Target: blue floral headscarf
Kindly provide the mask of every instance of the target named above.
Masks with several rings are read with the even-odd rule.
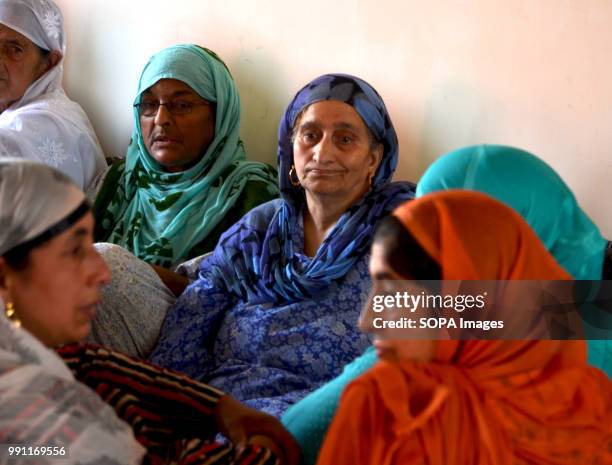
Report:
[[[384,185],[389,183],[395,171],[398,159],[398,139],[384,103],[377,91],[364,81],[353,76],[341,74],[328,74],[316,78],[299,91],[287,108],[281,120],[279,130],[279,139],[278,158],[281,193],[286,200],[295,199],[295,189],[289,178],[289,171],[293,163],[293,145],[291,135],[298,115],[308,106],[319,101],[332,100],[344,102],[352,106],[362,119],[372,134],[375,140],[383,145],[383,158],[380,166],[372,182],[375,187]]]
[[[398,142],[396,133],[383,101],[377,92],[366,82],[353,76],[341,74],[327,74],[313,80],[299,91],[289,105],[280,121],[278,151],[279,174],[282,203],[272,220],[266,225],[236,225],[221,238],[213,260],[221,263],[230,258],[234,267],[219,266],[216,273],[229,289],[253,303],[266,302],[294,301],[309,297],[326,288],[335,280],[342,278],[364,254],[368,253],[376,224],[399,204],[414,197],[415,185],[407,182],[390,182],[397,165],[398,155]],[[303,254],[303,238],[299,241],[295,240],[293,232],[302,228],[302,209],[306,207],[301,187],[293,187],[288,176],[293,161],[292,131],[297,115],[310,104],[324,100],[335,100],[349,104],[356,110],[375,138],[384,148],[382,160],[372,181],[372,187],[363,198],[344,213],[322,243],[314,257],[308,257]]]

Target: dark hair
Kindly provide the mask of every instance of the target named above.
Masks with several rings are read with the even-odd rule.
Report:
[[[13,269],[17,271],[22,271],[27,268],[29,261],[29,253],[34,248],[30,247],[17,246],[3,254],[3,257],[9,266]]]
[[[43,48],[35,44],[34,43],[35,47],[39,50],[39,52],[43,58],[47,58],[50,55],[51,51]]]
[[[416,280],[442,280],[442,275],[440,265],[428,254],[412,235],[395,216],[389,216],[382,219],[375,231],[373,242],[384,244],[384,259],[395,272],[402,276],[409,277]]]

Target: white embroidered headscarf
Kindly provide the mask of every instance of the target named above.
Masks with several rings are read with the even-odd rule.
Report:
[[[65,54],[66,45],[62,14],[56,4],[50,0],[0,0],[0,23],[20,33],[42,49],[61,52],[62,57],[58,64],[30,85],[23,97],[0,114],[0,156],[11,156],[34,160],[50,165],[69,175],[82,190],[89,189],[97,177],[107,169],[102,150],[89,120],[80,106],[67,97],[62,87],[63,69],[63,58]]]

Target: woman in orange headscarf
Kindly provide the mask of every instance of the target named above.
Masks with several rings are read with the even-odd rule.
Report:
[[[585,343],[581,341],[528,340],[522,341],[420,341],[374,339],[381,362],[346,388],[317,464],[388,465],[394,464],[469,465],[612,463],[612,384],[600,370],[587,366]],[[571,277],[559,267],[531,229],[514,211],[484,194],[464,191],[448,191],[425,196],[400,207],[380,227],[374,240],[370,265],[375,294],[378,282],[391,279],[496,280],[567,280]],[[361,327],[371,332],[369,309],[365,309]]]

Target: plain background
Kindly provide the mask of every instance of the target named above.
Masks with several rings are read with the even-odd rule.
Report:
[[[385,100],[400,139],[400,162],[395,180],[417,180],[429,163],[440,155],[457,147],[481,143],[498,143],[518,146],[542,157],[568,182],[581,204],[607,237],[612,238],[612,217],[609,206],[612,169],[612,0],[301,0],[56,0],[64,14],[68,39],[65,85],[68,95],[82,105],[90,117],[107,155],[124,156],[132,128],[132,105],[140,72],[150,55],[167,46],[191,42],[213,49],[226,61],[238,85],[242,101],[242,134],[249,158],[275,163],[278,119],[292,97],[308,80],[327,72],[353,73],[372,83]]]

